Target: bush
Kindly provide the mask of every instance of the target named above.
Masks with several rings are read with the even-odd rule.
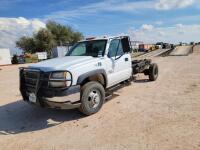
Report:
[[[25,53],[25,63],[37,63],[38,62],[38,58],[36,54],[31,54],[27,53],[26,55]]]
[[[35,53],[33,56],[32,54],[31,60],[32,58],[32,63],[37,63],[38,61],[38,57]]]

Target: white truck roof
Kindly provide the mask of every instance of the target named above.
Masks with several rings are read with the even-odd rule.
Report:
[[[116,38],[120,38],[127,37],[126,35],[122,36],[109,36],[95,37],[90,37],[85,39],[79,42],[87,41],[96,40],[107,40]]]

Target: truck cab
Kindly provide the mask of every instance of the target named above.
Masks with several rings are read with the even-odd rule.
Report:
[[[142,70],[137,68],[140,62],[132,62],[130,52],[131,50],[129,36],[120,36],[118,37],[113,37],[93,38],[78,42],[68,52],[65,57],[52,59],[34,64],[33,64],[26,68],[20,68],[20,90],[24,101],[44,107],[47,107],[59,109],[71,109],[78,108],[83,113],[87,115],[91,115],[99,111],[104,103],[105,99],[106,93],[111,87],[118,85],[118,84],[131,78],[134,73],[140,73],[145,72],[145,74],[150,74],[149,70],[150,66],[145,65]],[[154,69],[154,74],[158,71]]]

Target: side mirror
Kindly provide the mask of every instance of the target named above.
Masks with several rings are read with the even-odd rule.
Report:
[[[125,37],[122,39],[121,40],[124,53],[128,53],[131,52],[130,42],[129,41],[129,37]]]

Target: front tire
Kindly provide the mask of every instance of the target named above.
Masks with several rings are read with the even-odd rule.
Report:
[[[105,92],[104,88],[100,83],[92,81],[87,83],[82,87],[81,100],[81,105],[79,109],[82,113],[89,116],[90,115],[97,113],[101,108],[104,103],[105,99]]]

